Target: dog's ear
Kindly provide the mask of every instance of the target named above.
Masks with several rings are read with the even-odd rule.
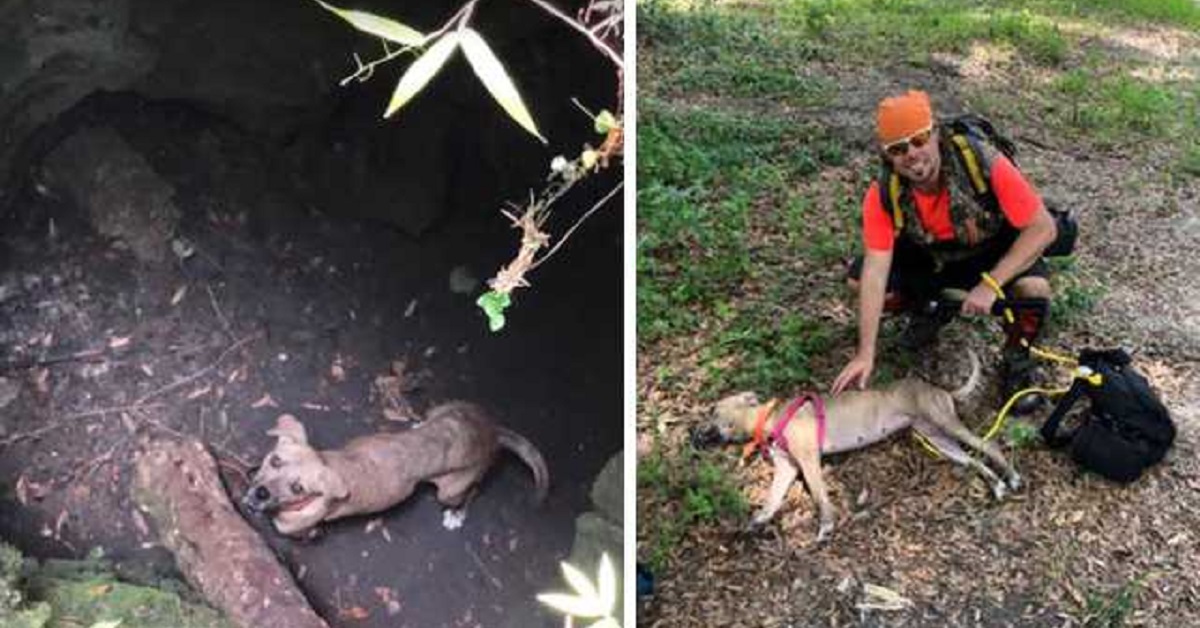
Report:
[[[293,416],[288,413],[278,416],[275,427],[267,431],[268,435],[274,436],[282,440],[288,440],[298,444],[307,445],[307,436],[306,431],[302,424]]]
[[[342,500],[349,496],[349,492],[348,487],[342,476],[329,466],[322,466],[320,474],[320,480],[322,487],[322,492],[331,499]]]

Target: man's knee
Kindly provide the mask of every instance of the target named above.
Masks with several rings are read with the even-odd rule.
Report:
[[[1041,298],[1048,299],[1052,297],[1052,290],[1048,279],[1044,277],[1034,276],[1028,276],[1017,279],[1012,285],[1013,296],[1017,298]]]

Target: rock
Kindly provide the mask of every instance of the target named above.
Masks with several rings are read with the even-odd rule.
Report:
[[[600,514],[619,525],[623,524],[624,491],[623,480],[623,452],[619,452],[611,457],[595,480],[590,493],[591,499]]]
[[[162,263],[171,256],[171,238],[181,213],[173,202],[174,188],[157,174],[140,154],[133,150],[117,132],[107,127],[85,129],[65,141],[47,158],[46,169],[50,185],[60,189],[78,206],[87,212],[93,226],[101,235],[122,240],[138,260],[152,264]]]
[[[5,112],[0,122],[0,182],[6,178],[23,143],[38,127],[52,120],[88,95],[98,90],[118,90],[130,84],[149,71],[155,62],[155,53],[130,27],[129,0],[112,0],[101,3],[82,3],[71,0],[16,0],[5,3],[0,24],[0,110]],[[0,206],[5,203],[12,189],[0,184]]]
[[[623,580],[623,528],[594,512],[587,512],[576,518],[576,532],[571,553],[567,562],[578,568],[594,582],[598,574],[601,554],[608,554],[618,575]],[[621,596],[619,594],[616,609],[622,608]],[[623,589],[623,583],[618,586],[618,593]],[[621,616],[619,609],[614,615]]]

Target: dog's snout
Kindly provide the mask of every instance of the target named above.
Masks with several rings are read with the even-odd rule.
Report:
[[[258,485],[250,488],[243,497],[243,502],[246,506],[255,511],[263,511],[268,507],[272,498],[271,492],[266,486]]]
[[[705,426],[694,426],[689,431],[689,439],[693,447],[697,449],[707,448],[720,441],[720,436],[719,431],[714,425],[707,425]]]

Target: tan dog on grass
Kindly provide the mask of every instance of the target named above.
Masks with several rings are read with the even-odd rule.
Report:
[[[957,463],[975,469],[989,482],[997,499],[1002,499],[1009,488],[1017,490],[1021,483],[1020,475],[1003,456],[995,443],[982,440],[961,423],[957,416],[954,403],[965,399],[978,385],[980,370],[979,358],[971,352],[972,371],[967,383],[957,391],[949,392],[918,379],[908,378],[894,382],[879,390],[849,391],[827,400],[824,445],[819,444],[817,419],[812,403],[804,404],[783,431],[787,445],[787,452],[772,444],[771,449],[774,475],[767,502],[754,516],[751,525],[757,527],[766,524],[780,508],[789,488],[801,473],[818,507],[820,521],[817,541],[823,542],[833,529],[835,519],[823,477],[821,456],[865,447],[909,427],[925,437],[944,456]],[[703,426],[692,430],[692,443],[698,447],[749,440],[764,405],[753,392],[743,392],[723,398],[716,404],[713,417]],[[983,463],[971,457],[960,445],[981,453],[1002,471],[1005,481]],[[763,433],[771,433],[785,409],[780,408],[766,419]]]
[[[468,500],[502,448],[516,453],[533,472],[538,503],[545,497],[550,479],[543,457],[526,438],[493,422],[479,406],[465,402],[450,402],[432,408],[420,424],[404,432],[368,435],[351,440],[343,449],[318,451],[309,445],[304,427],[291,415],[281,415],[269,434],[278,438],[274,449],[266,455],[242,501],[254,511],[271,513],[276,530],[287,535],[303,535],[323,521],[383,511],[406,500],[422,481],[436,485],[438,501],[447,507],[442,524],[450,530],[461,526]]]

